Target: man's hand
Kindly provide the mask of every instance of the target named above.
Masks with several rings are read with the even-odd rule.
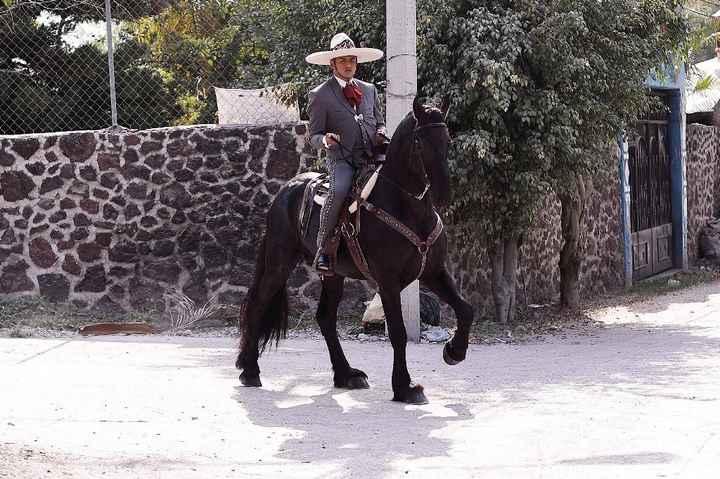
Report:
[[[333,146],[339,144],[340,140],[340,136],[334,133],[326,133],[323,138],[323,143],[326,149],[330,149]]]
[[[385,127],[381,127],[376,130],[375,139],[375,145],[381,145],[385,144],[389,142],[389,138],[387,136],[387,131]]]

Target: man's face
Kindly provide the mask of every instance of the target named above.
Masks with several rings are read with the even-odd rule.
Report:
[[[351,80],[354,76],[356,72],[357,68],[357,57],[353,56],[343,56],[331,60],[331,66],[333,73],[342,79],[346,81]]]

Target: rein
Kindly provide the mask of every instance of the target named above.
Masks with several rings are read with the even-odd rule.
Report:
[[[421,240],[419,236],[411,229],[389,213],[364,199],[357,197],[358,204],[367,210],[368,212],[399,233],[412,243],[417,249],[421,257],[421,264],[416,279],[421,277],[426,265],[428,252],[433,245],[442,234],[444,227],[442,220],[438,213],[433,209],[436,219],[436,224],[426,240]],[[367,274],[363,270],[363,274],[368,275],[369,270]]]

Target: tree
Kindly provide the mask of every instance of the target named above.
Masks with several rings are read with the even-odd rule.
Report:
[[[329,44],[330,37],[337,31],[347,31],[358,43],[384,42],[384,1],[353,2],[346,0],[281,1],[277,0],[179,0],[156,16],[142,19],[129,25],[128,34],[149,49],[145,62],[160,70],[171,86],[184,113],[174,123],[214,122],[216,107],[212,86],[253,88],[283,85],[279,95],[288,102],[298,99],[303,103],[308,89],[327,75],[328,71],[307,64],[304,59],[307,54]],[[362,66],[362,75],[371,81],[384,80],[384,62]]]
[[[686,32],[684,20],[676,12],[677,2],[656,0],[562,1],[518,0],[446,0],[436,3],[422,23],[421,76],[425,81],[425,91],[450,105],[449,124],[455,134],[450,165],[456,182],[451,211],[467,244],[479,248],[478,237],[486,244],[491,256],[493,291],[497,320],[504,322],[513,320],[518,250],[542,197],[553,189],[563,203],[563,231],[568,247],[563,249],[560,267],[566,300],[574,302],[579,268],[579,233],[587,181],[594,173],[594,153],[639,114],[655,105],[644,82],[652,68],[667,62]]]
[[[5,134],[82,129],[100,129],[110,126],[110,99],[106,45],[91,39],[80,47],[69,47],[63,38],[81,22],[104,20],[104,1],[16,0],[0,5],[0,109],[4,112],[0,122],[0,133]],[[142,49],[129,40],[118,45],[116,55],[116,76],[120,87],[133,83],[143,86],[132,92],[121,88],[117,95],[121,102],[132,94],[137,101],[134,108],[128,105],[121,112],[121,119],[127,121],[126,125],[138,128],[157,126],[158,121],[165,121],[171,112],[165,105],[172,105],[166,88],[157,72],[142,67],[137,60],[143,56]],[[115,5],[116,19],[128,19],[153,12],[158,5],[139,0]],[[146,105],[161,105],[153,110]]]
[[[497,320],[505,322],[513,320],[515,308],[515,289],[518,254],[523,234],[532,221],[539,201],[548,190],[547,171],[550,166],[543,137],[556,106],[553,96],[534,87],[529,72],[525,71],[523,54],[531,50],[528,16],[497,2],[469,2],[448,1],[437,4],[436,9],[423,24],[426,47],[422,49],[420,65],[421,77],[425,79],[425,91],[444,100],[449,106],[448,122],[455,136],[451,153],[451,175],[455,180],[453,199],[450,210],[455,219],[455,226],[471,250],[485,244],[490,254],[493,291]]]
[[[565,147],[557,148],[552,158],[551,184],[561,203],[561,224],[564,243],[559,259],[561,304],[572,308],[579,305],[579,276],[582,258],[582,221],[594,178],[603,173],[597,160],[623,129],[627,128],[641,116],[662,107],[646,85],[648,74],[654,72],[662,77],[665,66],[672,68],[687,40],[688,26],[685,18],[680,14],[680,2],[663,0],[645,0],[641,1],[612,0],[601,3],[592,1],[550,3],[545,19],[537,32],[531,64],[543,86],[553,88],[557,92],[562,111],[572,119],[568,136],[573,138]]]
[[[175,95],[174,103],[177,107],[177,114],[170,122],[174,124],[215,123],[217,106],[211,90],[213,86],[256,85],[260,83],[259,77],[267,70],[268,51],[260,29],[264,26],[273,23],[261,18],[255,6],[256,2],[242,0],[234,2],[222,0],[179,0],[155,16],[143,18],[126,26],[126,35],[146,48],[146,54],[141,61],[159,72]]]
[[[346,32],[357,45],[384,49],[386,41],[385,0],[368,0],[361,2],[349,0],[272,0],[263,2],[266,15],[273,17],[272,46],[269,58],[270,69],[264,78],[268,84],[281,83],[288,83],[290,87],[286,93],[303,100],[309,89],[327,78],[330,70],[307,64],[304,58],[311,52],[328,48],[332,36],[339,32]],[[385,61],[380,61],[360,65],[358,76],[377,85],[382,93],[385,86]]]

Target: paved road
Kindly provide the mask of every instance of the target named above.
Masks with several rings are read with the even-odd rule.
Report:
[[[431,405],[410,407],[392,402],[389,381],[391,350],[387,343],[348,343],[346,349],[353,364],[369,373],[372,389],[348,392],[333,389],[324,344],[308,340],[289,340],[262,361],[264,389],[240,388],[233,365],[235,341],[221,338],[120,337],[62,340],[0,338],[0,478],[208,478],[253,477],[332,478],[437,477],[520,478],[716,478],[720,464],[720,282],[643,303],[594,313],[607,325],[589,334],[550,338],[522,345],[474,346],[466,362],[453,368],[443,364],[439,345],[410,345],[410,366],[416,380],[424,384]]]

